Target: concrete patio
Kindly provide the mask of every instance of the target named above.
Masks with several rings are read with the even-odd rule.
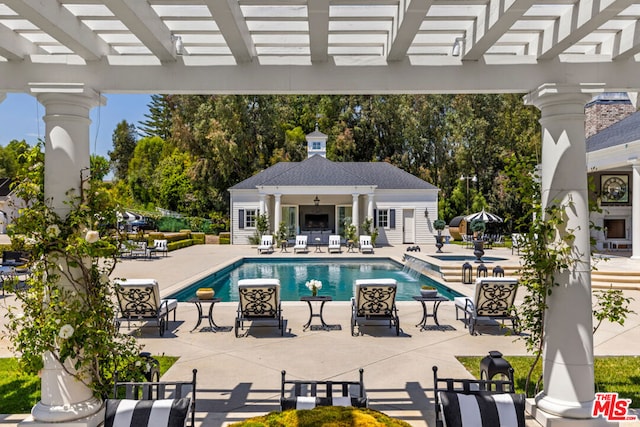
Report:
[[[217,332],[209,331],[204,320],[197,330],[190,332],[197,322],[197,310],[192,303],[179,303],[177,321],[169,323],[169,329],[161,339],[155,327],[140,328],[140,341],[148,352],[181,357],[163,378],[169,380],[188,379],[193,368],[198,368],[197,426],[216,427],[279,409],[280,373],[285,368],[289,379],[357,379],[358,368],[364,368],[364,377],[371,408],[404,420],[417,427],[434,425],[432,365],[438,365],[440,376],[465,377],[470,374],[455,360],[456,355],[486,355],[489,350],[500,350],[505,356],[526,354],[524,343],[497,327],[482,327],[479,336],[470,336],[461,321],[456,320],[452,301],[443,303],[439,311],[440,328],[433,327],[423,331],[416,327],[422,316],[421,304],[413,301],[398,303],[402,334],[398,337],[389,328],[368,328],[363,336],[352,337],[350,333],[350,302],[330,302],[325,305],[324,320],[335,327],[330,330],[302,329],[309,315],[307,304],[295,301],[282,304],[287,327],[283,338],[274,328],[252,328],[246,337],[236,338],[232,331],[237,303],[218,303],[214,310],[215,323],[225,328]],[[114,277],[137,278],[156,278],[164,296],[238,257],[258,255],[254,247],[244,246],[201,245],[182,249],[154,259],[125,260],[118,264]],[[640,317],[633,313],[623,327],[604,324],[594,337],[596,355],[640,355]],[[598,268],[616,274],[636,266],[627,258],[616,258]],[[376,248],[374,256],[401,259],[407,246]],[[517,265],[517,260],[506,247],[488,250],[487,255],[508,258],[501,266]],[[444,245],[445,254],[470,254],[471,250],[455,245]],[[325,247],[324,254],[297,255],[301,257],[327,257],[327,262],[336,257],[361,256],[347,253],[328,255]],[[471,294],[473,286],[449,281],[447,285],[466,294]],[[14,425],[25,416],[11,415],[0,419],[0,425]],[[633,309],[640,313],[640,296],[637,290],[627,290],[628,295],[634,298]],[[422,246],[422,251],[410,253],[422,259],[435,252],[435,248]],[[6,341],[2,341],[0,356],[11,356]],[[264,257],[294,256],[277,251]],[[2,305],[11,304],[14,298],[8,296]],[[528,425],[538,425],[530,419]]]

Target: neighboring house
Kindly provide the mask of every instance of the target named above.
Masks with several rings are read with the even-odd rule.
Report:
[[[633,251],[632,258],[640,258],[640,189],[634,192],[634,187],[640,187],[640,115],[628,96],[623,93],[604,93],[594,98],[585,108],[586,124],[587,172],[593,188],[589,195],[603,211],[591,213],[590,219],[599,229],[592,230],[592,236],[595,240],[597,249]],[[638,181],[634,182],[634,173]]]
[[[17,216],[17,208],[10,203],[11,195],[11,184],[13,180],[9,178],[0,178],[0,234],[6,233],[6,226],[11,220]]]
[[[437,218],[438,188],[386,162],[333,162],[325,158],[327,136],[317,130],[307,136],[309,157],[301,162],[280,162],[230,188],[231,198],[231,228],[233,244],[249,244],[249,238],[255,234],[257,216],[265,212],[269,219],[269,233],[276,233],[281,222],[285,223],[291,236],[314,233],[326,242],[329,234],[343,234],[345,218],[351,218],[353,224],[359,227],[366,218],[372,218],[379,234],[376,244],[422,244],[435,242],[432,222]]]

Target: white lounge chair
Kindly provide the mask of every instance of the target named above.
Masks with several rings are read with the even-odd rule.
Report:
[[[371,236],[363,235],[359,237],[359,249],[361,253],[373,253],[373,246],[371,242]]]
[[[127,280],[116,279],[116,293],[119,305],[119,312],[118,321],[127,320],[129,328],[131,320],[136,321],[151,320],[157,322],[160,335],[164,335],[169,319],[169,313],[173,311],[173,320],[176,321],[176,310],[178,303],[176,299],[161,299],[157,281],[153,279],[125,279]]]
[[[238,289],[239,301],[235,323],[235,336],[239,337],[239,329],[244,329],[244,322],[248,321],[252,322],[252,326],[260,324],[267,326],[277,326],[280,330],[281,337],[284,333],[284,321],[282,314],[280,295],[280,281],[277,279],[261,278],[259,279],[242,279],[238,281]]]
[[[154,241],[154,246],[150,248],[150,254],[153,255],[159,253],[163,253],[166,257],[168,253],[168,241],[165,239],[157,239],[155,240]]]
[[[463,310],[465,324],[469,329],[470,335],[476,335],[476,326],[479,320],[500,320],[503,324],[506,319],[511,321],[514,332],[518,334],[518,320],[517,315],[513,307],[517,291],[518,283],[517,279],[500,277],[492,278],[478,278],[476,281],[474,298],[464,297],[458,297],[454,298],[454,303],[456,310],[456,319],[459,319],[458,314],[459,310]]]
[[[274,251],[273,240],[273,236],[271,235],[263,235],[261,241],[261,243],[258,247],[258,253],[262,254],[263,253],[271,253]]]
[[[299,253],[301,252],[308,253],[308,248],[307,244],[308,236],[306,235],[297,235],[296,238],[294,248],[293,246],[294,253]]]
[[[341,253],[341,237],[338,235],[330,235],[329,237],[328,252],[331,253],[335,252],[340,253]]]
[[[397,286],[396,280],[392,279],[361,279],[355,281],[354,288],[354,296],[351,301],[352,305],[351,330],[352,335],[356,336],[355,329],[357,325],[359,334],[361,325],[384,325],[388,323],[389,327],[395,326],[396,331],[396,335],[399,335],[400,329],[395,301]]]

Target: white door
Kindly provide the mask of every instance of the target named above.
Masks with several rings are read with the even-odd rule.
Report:
[[[403,212],[403,243],[407,244],[411,244],[415,243],[414,226],[414,210],[404,209]]]

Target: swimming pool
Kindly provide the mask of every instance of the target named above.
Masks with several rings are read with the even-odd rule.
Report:
[[[450,288],[412,270],[403,271],[403,265],[392,260],[381,258],[353,258],[342,260],[329,260],[325,258],[310,259],[270,258],[244,258],[192,284],[168,297],[184,301],[194,298],[197,289],[203,287],[214,288],[216,297],[221,298],[223,302],[238,301],[237,286],[238,280],[246,278],[279,278],[281,283],[281,300],[286,301],[298,301],[301,296],[308,296],[311,292],[304,286],[307,281],[313,279],[320,280],[323,285],[318,294],[332,296],[334,301],[348,301],[352,295],[353,282],[357,279],[384,278],[392,278],[398,281],[397,301],[409,301],[413,295],[419,295],[419,288],[424,284],[436,287],[441,294],[451,299],[461,295]]]

